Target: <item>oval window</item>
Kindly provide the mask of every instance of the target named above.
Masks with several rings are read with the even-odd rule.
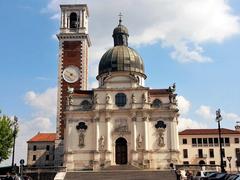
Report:
[[[127,102],[126,95],[123,93],[118,93],[117,95],[116,93],[115,100],[115,104],[120,107],[122,107],[126,105],[126,100]]]

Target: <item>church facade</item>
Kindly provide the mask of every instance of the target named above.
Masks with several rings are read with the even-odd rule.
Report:
[[[87,5],[61,5],[61,27],[58,35],[60,56],[59,57],[59,77],[57,135],[57,146],[59,157],[58,159],[63,158],[63,165],[68,171],[90,169],[96,170],[106,168],[110,166],[128,164],[146,169],[169,169],[171,163],[175,164],[179,162],[179,146],[177,126],[179,113],[178,112],[175,90],[175,84],[165,89],[151,89],[145,86],[144,82],[147,77],[144,71],[144,65],[143,60],[139,54],[133,49],[128,46],[128,39],[129,35],[128,30],[122,23],[121,17],[118,25],[113,31],[113,47],[107,51],[102,57],[99,63],[97,79],[99,83],[99,87],[89,90],[86,88],[87,80],[88,50],[90,43],[88,32],[88,10]]]

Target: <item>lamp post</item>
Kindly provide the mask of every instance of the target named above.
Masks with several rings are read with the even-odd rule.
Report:
[[[226,172],[224,168],[223,159],[223,152],[222,148],[221,135],[221,131],[220,122],[222,119],[221,112],[219,108],[216,112],[216,120],[218,123],[219,140],[220,148],[220,161],[221,159],[220,163],[221,171],[222,173]]]
[[[15,149],[15,142],[17,133],[18,119],[15,115],[14,118],[13,127],[14,125],[13,134],[13,139],[14,137],[13,142],[13,146],[12,161],[12,170],[16,170],[14,168],[14,163]]]

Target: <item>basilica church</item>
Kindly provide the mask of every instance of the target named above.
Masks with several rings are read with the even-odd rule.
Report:
[[[175,84],[162,89],[152,89],[145,86],[144,82],[147,77],[144,70],[144,62],[139,53],[128,45],[128,40],[129,36],[132,32],[124,25],[120,17],[118,24],[113,30],[113,34],[109,34],[109,38],[113,37],[113,47],[106,51],[102,56],[99,62],[97,79],[98,83],[98,87],[90,90],[87,89],[89,48],[91,45],[90,36],[88,33],[88,25],[89,11],[87,5],[83,4],[73,5],[61,5],[61,15],[60,32],[57,36],[59,40],[59,56],[58,89],[57,128],[57,134],[55,159],[55,163],[66,167],[66,171],[87,170],[99,170],[117,165],[130,165],[144,169],[158,169],[165,170],[170,168],[170,164],[175,164],[179,162],[179,147],[178,132],[177,128],[179,115],[177,105],[175,89]]]

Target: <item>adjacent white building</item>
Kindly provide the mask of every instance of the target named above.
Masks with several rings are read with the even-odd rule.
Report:
[[[207,165],[220,165],[220,157],[219,138],[218,129],[187,129],[179,133],[180,150],[180,154],[181,164],[198,164],[202,165],[206,164]],[[221,141],[223,146],[223,158],[226,171],[238,171],[237,162],[237,157],[240,157],[240,135],[239,126],[236,126],[236,130],[227,129],[223,128],[221,130],[222,137]]]

